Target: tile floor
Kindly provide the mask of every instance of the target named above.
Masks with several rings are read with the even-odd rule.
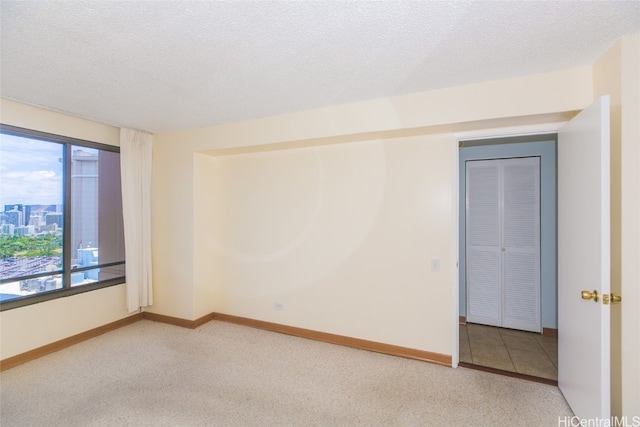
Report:
[[[553,380],[557,380],[557,338],[547,337],[535,333],[469,323],[460,326],[460,361],[477,365]]]

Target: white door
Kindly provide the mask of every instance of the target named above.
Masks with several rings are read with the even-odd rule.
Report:
[[[609,305],[603,304],[602,294],[610,295],[610,208],[609,97],[603,97],[578,115],[560,130],[558,138],[558,382],[561,390],[576,416],[585,419],[610,419],[610,334]],[[595,291],[599,294],[598,301],[581,299],[581,291]]]
[[[540,332],[540,157],[516,158],[466,161],[466,204],[467,320],[471,322],[517,329]]]

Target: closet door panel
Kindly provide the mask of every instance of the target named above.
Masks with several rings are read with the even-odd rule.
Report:
[[[539,276],[539,262],[528,254],[504,253],[504,285],[502,326],[505,327],[536,332],[540,332]]]
[[[502,161],[502,210],[503,222],[502,226],[503,240],[503,309],[502,326],[538,332],[540,331],[540,218],[540,199],[539,158],[510,159]]]
[[[467,296],[467,321],[498,326],[501,322],[501,264],[499,193],[499,164],[495,161],[471,161],[466,164],[466,184],[467,188],[466,207],[466,222]]]
[[[468,292],[467,297],[468,301],[467,318],[468,322],[497,326],[501,326],[501,295],[500,272],[500,254],[487,251],[477,251],[467,258],[467,272],[468,278],[467,282]]]

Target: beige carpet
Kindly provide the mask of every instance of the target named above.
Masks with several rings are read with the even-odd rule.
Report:
[[[558,418],[573,415],[556,387],[463,368],[453,369],[432,364],[353,349],[215,321],[192,330],[144,320],[4,372],[0,374],[0,423],[3,427],[20,426],[537,426],[558,426]]]

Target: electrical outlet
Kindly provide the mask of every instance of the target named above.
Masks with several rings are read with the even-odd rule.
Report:
[[[284,305],[282,303],[278,302],[274,302],[273,305],[273,309],[279,311],[283,311],[284,309]]]
[[[440,259],[438,258],[432,258],[431,263],[431,270],[435,272],[439,271],[440,269]]]

